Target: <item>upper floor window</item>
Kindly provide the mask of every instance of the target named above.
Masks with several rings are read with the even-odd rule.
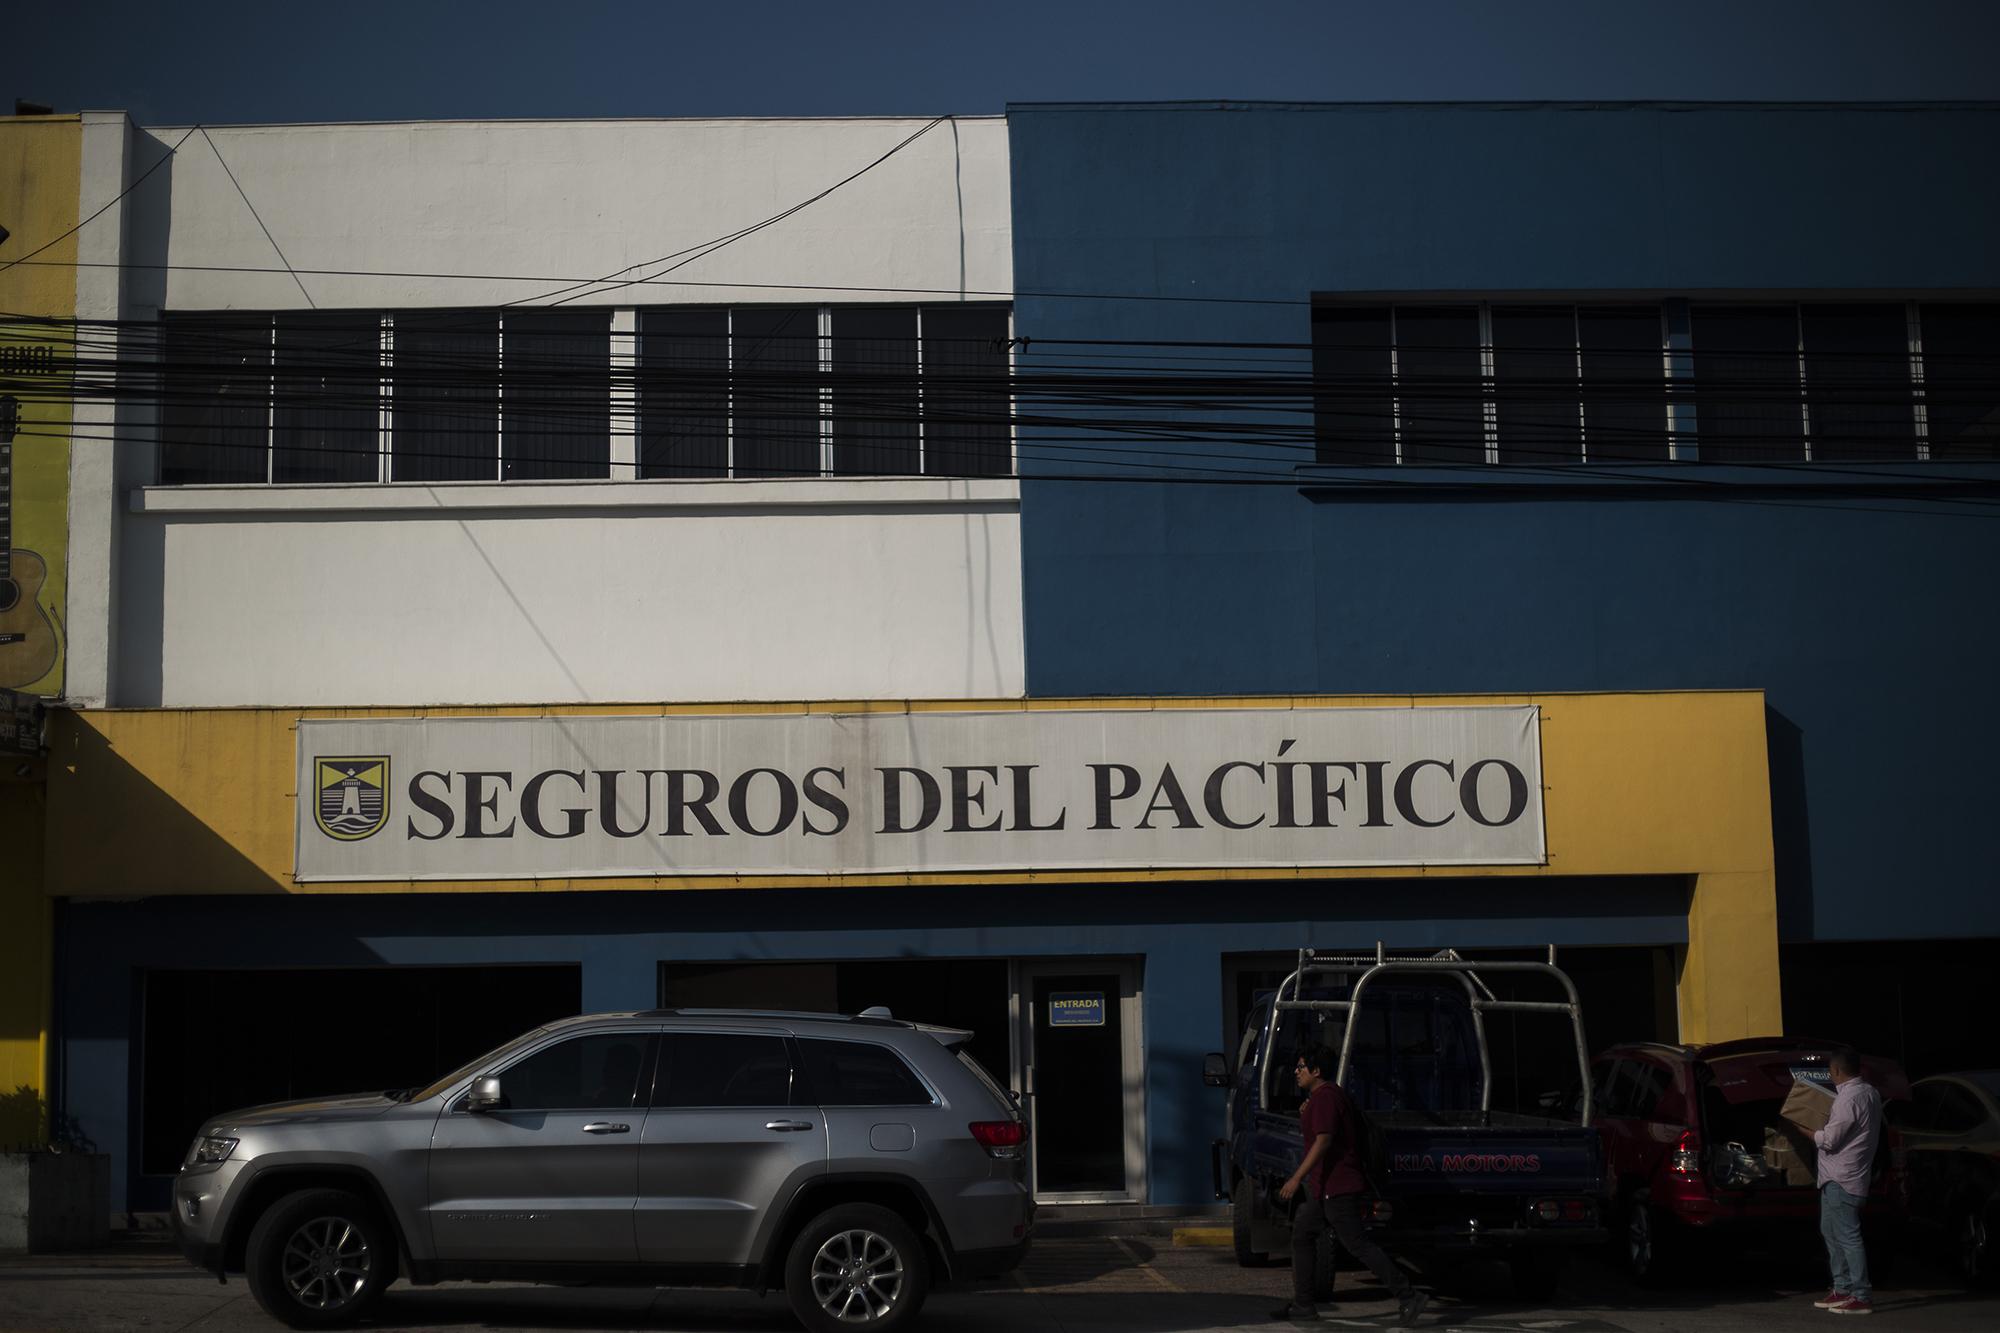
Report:
[[[1007,310],[1002,307],[789,307],[648,310],[615,333],[611,311],[566,309],[174,315],[162,322],[161,482],[168,483],[544,480],[566,478],[869,475],[1008,476],[1013,470]]]
[[[982,306],[867,307],[756,306],[727,309],[659,309],[640,312],[638,362],[639,476],[935,475],[996,477],[1013,471],[1007,310]]]
[[[1529,464],[1666,460],[1677,455],[1717,462],[2000,458],[2000,305],[1921,302],[1691,303],[1683,337],[1670,338],[1661,304],[1492,304],[1319,305],[1313,312],[1316,458],[1327,464],[1431,462]]]

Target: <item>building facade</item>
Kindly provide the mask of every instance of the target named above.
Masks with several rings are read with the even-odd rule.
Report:
[[[51,726],[38,902],[54,917],[46,1087],[54,1109],[116,1158],[118,1207],[154,1209],[196,1123],[227,1104],[421,1080],[523,1027],[574,1010],[714,1005],[891,1010],[976,1029],[978,1057],[1030,1107],[1044,1201],[1203,1204],[1221,1106],[1199,1071],[1300,946],[1559,950],[1584,989],[1593,1039],[1735,1037],[1865,1018],[1807,1002],[1833,948],[1902,960],[1907,941],[1994,936],[1977,835],[1977,684],[1994,644],[1978,593],[1993,553],[1991,435],[1975,371],[2000,285],[1978,231],[1990,108],[1033,107],[1003,119],[415,124],[139,129],[117,114],[81,116],[77,247],[66,708]],[[1904,376],[1857,403],[1822,395],[1821,348],[1867,359],[1893,322]],[[1920,219],[1831,179],[1861,161],[1921,165],[1932,205]],[[1506,1096],[1530,1101],[1558,1077],[1530,1036],[1505,1038]]]

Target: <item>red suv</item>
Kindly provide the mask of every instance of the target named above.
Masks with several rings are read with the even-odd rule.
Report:
[[[1608,1182],[1614,1193],[1614,1233],[1627,1274],[1644,1282],[1669,1272],[1677,1250],[1694,1238],[1762,1226],[1815,1235],[1818,1209],[1810,1140],[1785,1126],[1778,1115],[1795,1079],[1825,1083],[1831,1043],[1789,1038],[1756,1038],[1703,1046],[1644,1043],[1615,1046],[1593,1060],[1594,1122],[1604,1133]],[[1886,1124],[1864,1218],[1876,1227],[1899,1226],[1908,1209],[1900,1136]],[[1909,1081],[1894,1062],[1863,1056],[1863,1077],[1881,1092],[1886,1108],[1910,1099]]]

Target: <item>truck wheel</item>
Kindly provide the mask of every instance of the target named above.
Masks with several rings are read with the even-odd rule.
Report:
[[[927,1259],[919,1239],[899,1216],[884,1207],[851,1203],[830,1209],[813,1218],[793,1241],[785,1267],[785,1292],[795,1317],[811,1333],[835,1333],[864,1326],[882,1333],[907,1326],[917,1315],[930,1288]]]
[[[292,1328],[319,1329],[342,1327],[367,1316],[395,1275],[396,1248],[392,1233],[367,1201],[343,1189],[309,1189],[286,1196],[266,1210],[252,1229],[246,1248],[246,1281],[254,1298],[269,1315]]]
[[[1316,1239],[1314,1298],[1315,1302],[1328,1302],[1334,1300],[1339,1249],[1336,1239],[1330,1231],[1322,1231]]]
[[[1553,1299],[1559,1286],[1563,1257],[1560,1253],[1530,1252],[1513,1256],[1509,1263],[1512,1285],[1515,1295],[1522,1300],[1542,1304]]]
[[[1232,1242],[1237,1263],[1244,1268],[1270,1267],[1271,1257],[1254,1249],[1251,1243],[1253,1212],[1256,1190],[1255,1182],[1247,1175],[1238,1179],[1232,1191],[1231,1206]]]

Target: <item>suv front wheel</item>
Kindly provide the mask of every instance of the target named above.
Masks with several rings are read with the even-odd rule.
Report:
[[[883,1333],[906,1326],[917,1314],[929,1290],[928,1262],[919,1239],[899,1216],[884,1207],[865,1204],[837,1206],[813,1218],[793,1241],[785,1267],[785,1291],[795,1316],[812,1333],[834,1333],[863,1328]]]
[[[294,1328],[315,1329],[345,1326],[367,1315],[395,1274],[395,1246],[389,1231],[366,1201],[342,1189],[309,1189],[281,1198],[257,1220],[246,1245],[246,1276],[252,1295],[269,1315]]]

